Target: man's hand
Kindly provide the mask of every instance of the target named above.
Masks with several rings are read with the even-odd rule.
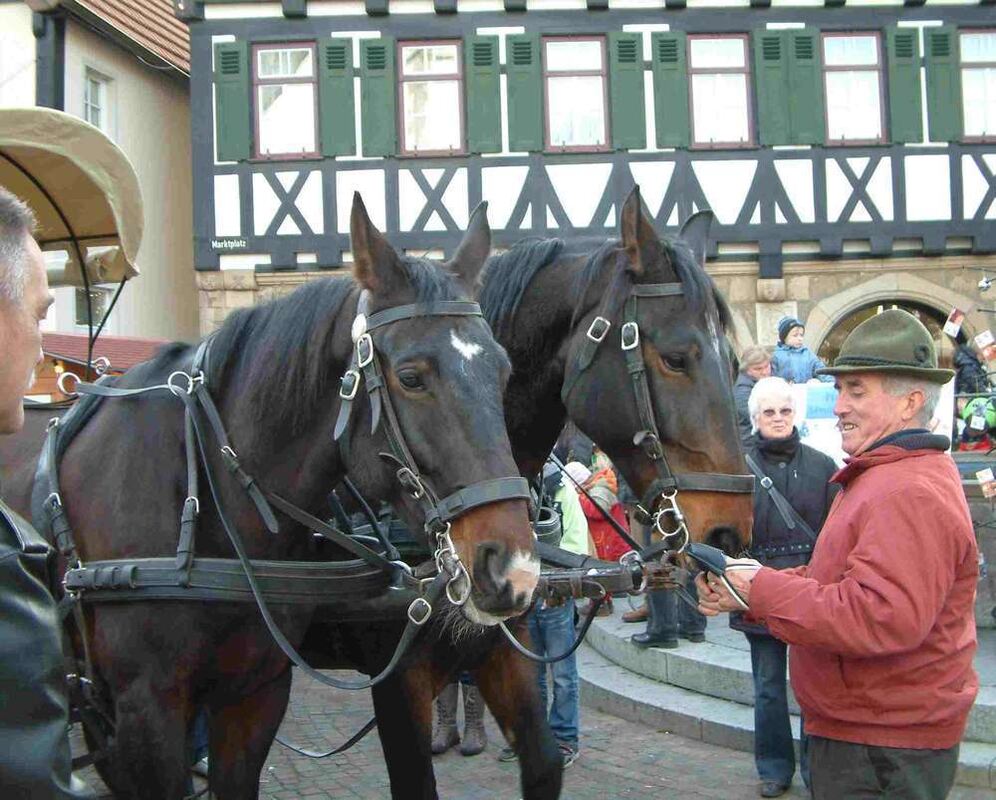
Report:
[[[739,611],[743,610],[742,606],[730,593],[717,576],[711,573],[701,572],[695,578],[699,601],[699,611],[707,616],[717,616],[720,612]],[[754,577],[761,567],[760,563],[752,559],[727,559],[726,578],[744,601],[749,604],[750,587]]]

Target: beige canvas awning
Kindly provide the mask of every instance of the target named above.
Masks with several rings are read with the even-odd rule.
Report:
[[[49,279],[55,285],[83,285],[79,261],[86,263],[90,283],[117,282],[137,275],[136,258],[142,238],[144,219],[141,192],[133,167],[123,152],[98,129],[69,114],[45,108],[0,109],[0,184],[28,203],[38,217],[37,239],[43,250],[68,252],[69,262]]]

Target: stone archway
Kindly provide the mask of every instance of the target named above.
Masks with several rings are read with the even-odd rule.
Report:
[[[824,340],[833,328],[853,312],[870,305],[901,300],[911,301],[935,309],[945,317],[955,307],[965,309],[973,307],[976,302],[973,298],[912,274],[895,272],[881,275],[819,301],[805,320],[808,343],[814,352],[818,351]],[[973,326],[966,320],[966,334]]]

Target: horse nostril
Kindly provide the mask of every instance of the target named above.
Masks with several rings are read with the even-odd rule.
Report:
[[[507,551],[504,546],[496,542],[486,542],[478,545],[475,573],[478,585],[488,594],[497,594],[506,584],[505,568],[507,560]]]
[[[711,529],[706,538],[706,543],[718,548],[727,555],[733,557],[737,556],[744,548],[737,533],[733,528],[727,527],[719,527]]]

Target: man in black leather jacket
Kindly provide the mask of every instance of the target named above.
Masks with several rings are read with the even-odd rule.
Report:
[[[800,442],[795,422],[795,405],[791,387],[781,378],[768,377],[758,380],[750,395],[748,405],[754,433],[745,448],[751,469],[760,472],[754,496],[754,522],[751,555],[764,565],[778,569],[804,565],[809,562],[818,532],[822,526],[838,487],[828,481],[836,471],[836,465],[830,457]],[[795,762],[786,688],[787,646],[772,636],[763,625],[745,622],[741,614],[732,614],[729,627],[745,633],[750,644],[755,697],[755,761],[761,782],[759,790],[762,797],[778,797],[789,790],[795,770]],[[807,744],[803,735],[800,750],[802,755],[800,771],[808,786]]]
[[[48,587],[48,571],[53,549],[26,522],[15,515],[0,500],[0,794],[6,800],[47,800],[92,797],[72,775],[68,731],[68,714],[60,631],[54,601]],[[52,302],[41,252],[31,235],[34,222],[29,208],[0,186],[0,354],[0,434],[16,433],[24,425],[22,398],[33,382],[34,370],[42,358],[40,326]]]

